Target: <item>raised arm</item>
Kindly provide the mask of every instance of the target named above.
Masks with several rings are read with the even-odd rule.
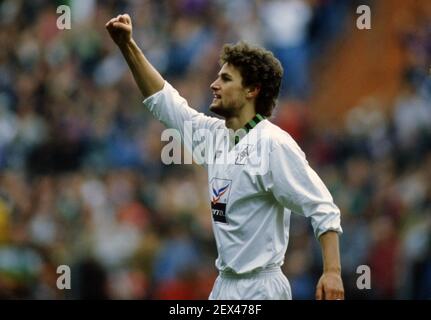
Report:
[[[133,28],[131,19],[128,14],[119,15],[106,23],[106,28],[114,42],[115,42],[121,51],[127,63],[142,94],[146,98],[161,90],[164,85],[164,79],[160,74],[150,63],[146,58],[133,39],[132,34]]]
[[[106,25],[108,32],[121,51],[131,70],[135,80],[144,98],[143,103],[148,110],[152,113],[154,117],[163,123],[166,127],[175,129],[186,148],[193,156],[195,160],[199,159],[199,163],[203,163],[201,152],[194,153],[194,149],[201,143],[201,139],[194,139],[194,130],[201,129],[208,129],[208,132],[213,132],[218,128],[224,128],[224,121],[216,118],[210,117],[198,112],[189,106],[187,101],[180,95],[176,89],[172,87],[148,61],[135,42],[132,37],[132,23],[129,15],[123,14],[111,19]],[[206,157],[213,158],[212,154],[208,153]]]

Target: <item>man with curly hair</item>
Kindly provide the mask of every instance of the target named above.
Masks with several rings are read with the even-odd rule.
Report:
[[[206,116],[189,107],[187,102],[151,65],[132,38],[132,23],[129,15],[124,14],[110,20],[106,25],[107,30],[121,51],[131,70],[137,84],[145,99],[144,104],[154,116],[167,126],[178,130],[185,145],[192,150],[198,143],[183,126],[185,122],[190,123],[193,130],[202,130],[212,136],[213,147],[205,159],[224,159],[225,161],[206,161],[204,165],[208,169],[210,201],[214,233],[218,252],[216,263],[219,273],[209,299],[235,300],[262,299],[292,299],[289,282],[281,270],[289,238],[290,213],[294,212],[310,218],[316,237],[321,245],[323,260],[323,271],[316,288],[316,299],[343,299],[344,295],[339,254],[338,234],[342,232],[340,224],[340,212],[322,181],[309,165],[302,151],[289,134],[267,120],[276,104],[283,72],[280,62],[267,50],[242,43],[224,46],[221,56],[221,69],[211,87],[214,97],[209,109],[225,120]],[[229,145],[224,144],[219,133],[228,129],[236,131],[234,135],[229,135]],[[263,170],[261,165],[257,170],[253,163],[264,163]],[[242,130],[243,134],[235,134]]]

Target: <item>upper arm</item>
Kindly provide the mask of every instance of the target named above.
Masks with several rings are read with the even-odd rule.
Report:
[[[314,170],[310,166],[307,161],[304,154],[297,144],[292,141],[286,143],[275,143],[274,147],[271,152],[270,159],[272,186],[271,190],[276,200],[281,204],[294,212],[311,218],[316,237],[318,237],[324,232],[328,230],[334,230],[341,233],[340,220],[340,213],[338,208],[334,203],[333,198],[323,182]]]
[[[179,134],[188,151],[192,153],[195,148],[201,141],[201,137],[204,132],[212,133],[218,128],[224,128],[224,121],[216,118],[207,116],[197,111],[189,106],[187,101],[167,82],[165,81],[164,87],[158,92],[144,100],[144,104],[154,116],[164,124],[168,128],[176,130]]]
[[[216,118],[207,116],[197,111],[189,106],[187,101],[166,81],[165,82],[163,88],[143,101],[144,105],[148,108],[151,113],[165,125],[169,128],[173,128],[183,132],[184,128],[184,123],[188,121],[192,123],[195,129],[203,129],[201,128],[213,129],[224,124],[224,121]]]

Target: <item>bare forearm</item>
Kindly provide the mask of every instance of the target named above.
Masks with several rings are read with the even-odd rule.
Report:
[[[333,231],[329,231],[321,235],[319,239],[321,244],[323,260],[323,272],[334,272],[341,273],[341,268],[339,250],[339,245],[338,234]]]
[[[164,84],[164,79],[160,74],[151,64],[146,58],[142,52],[133,39],[123,44],[119,47],[125,59],[144,98],[148,97],[162,89]]]
[[[344,299],[344,290],[341,275],[341,268],[339,250],[338,234],[333,231],[328,231],[320,236],[319,240],[322,248],[323,264],[324,264],[322,276],[320,278],[316,288],[316,299],[321,300],[321,299],[330,300],[337,300]]]

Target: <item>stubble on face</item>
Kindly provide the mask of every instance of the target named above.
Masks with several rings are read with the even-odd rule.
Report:
[[[238,71],[232,65],[224,64],[218,75],[217,82],[216,86],[217,90],[214,90],[213,86],[211,86],[214,92],[215,96],[210,106],[210,111],[222,117],[226,118],[230,118],[236,116],[240,112],[241,108],[241,103],[240,98],[242,86],[242,80],[241,76]]]
[[[225,118],[229,118],[235,116],[236,112],[236,109],[228,106],[224,106],[220,100],[220,103],[216,104],[215,106],[214,102],[210,107],[210,111],[220,116]]]

